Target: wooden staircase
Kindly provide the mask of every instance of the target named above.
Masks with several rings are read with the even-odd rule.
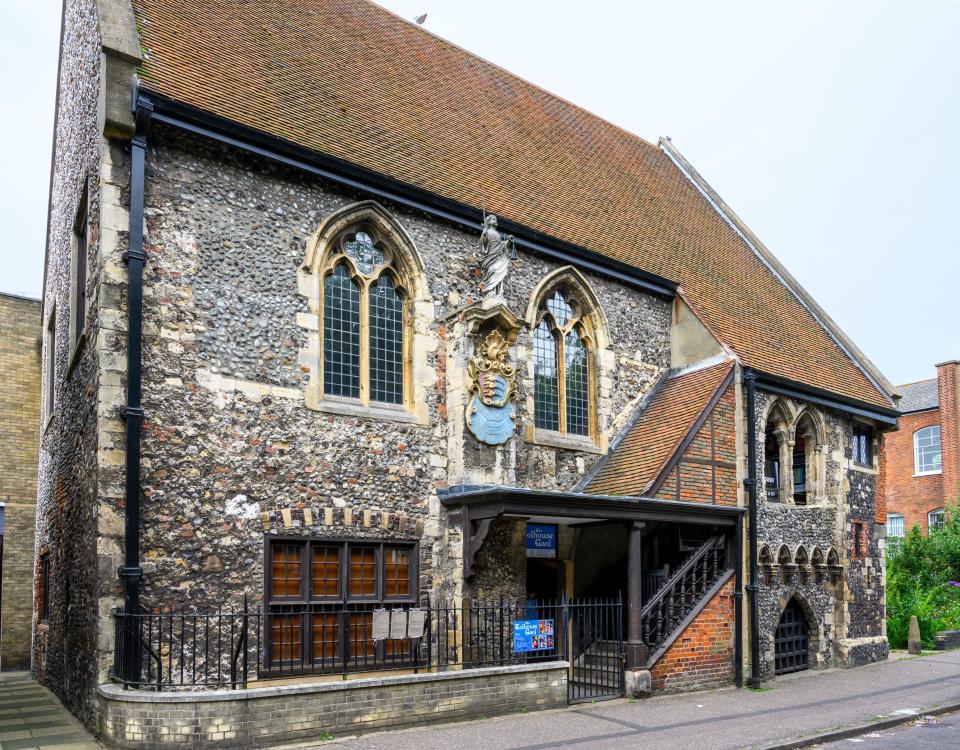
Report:
[[[645,604],[640,613],[642,639],[647,647],[647,668],[651,667],[665,652],[734,574],[727,555],[727,550],[722,535],[709,538],[677,569]]]

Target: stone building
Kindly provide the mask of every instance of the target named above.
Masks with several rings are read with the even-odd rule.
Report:
[[[40,301],[0,293],[0,383],[0,441],[4,448],[0,457],[0,669],[24,669],[30,667],[30,648],[33,606],[34,526],[36,496],[40,398]]]
[[[211,707],[170,712],[176,689],[155,699],[109,686],[111,677],[133,686],[236,685],[296,672],[361,674],[365,668],[496,664],[503,673],[459,672],[519,690],[511,669],[541,670],[541,707],[556,697],[557,657],[569,659],[560,682],[575,686],[600,662],[615,666],[592,684],[611,693],[681,690],[769,678],[790,670],[884,659],[883,513],[876,496],[877,435],[897,424],[890,385],[671,144],[649,144],[362,0],[238,5],[217,0],[66,0],[44,310],[47,428],[43,437],[37,517],[39,565],[48,565],[49,621],[34,631],[34,670],[77,714],[115,743],[164,745],[174,733],[198,746],[265,735],[293,739],[343,726],[278,718],[277,696],[293,696],[314,713],[344,690],[374,689],[362,680],[237,694],[242,720]],[[358,727],[394,726],[451,710],[422,682],[440,678],[432,672],[375,687],[407,709],[380,712],[353,698]],[[519,602],[557,632],[534,647],[547,661],[507,647],[491,623],[518,614],[501,602]],[[187,661],[213,620],[222,644],[224,611],[231,628],[226,654]],[[605,626],[584,631],[574,608],[586,599],[603,599]],[[432,611],[420,640],[378,629]],[[463,697],[456,715],[495,710]],[[248,641],[233,637],[256,617]]]
[[[886,505],[888,537],[902,537],[916,525],[924,532],[943,525],[945,513],[960,502],[960,416],[957,398],[960,379],[960,362],[948,361],[937,365],[937,378],[898,386],[900,418],[898,430],[884,435],[881,456],[881,484]]]

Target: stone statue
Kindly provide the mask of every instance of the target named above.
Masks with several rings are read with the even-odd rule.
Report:
[[[484,227],[480,240],[479,266],[482,272],[483,295],[484,299],[503,297],[505,279],[510,269],[510,261],[517,257],[513,235],[503,239],[497,229],[497,220],[496,215],[486,215],[484,222]]]

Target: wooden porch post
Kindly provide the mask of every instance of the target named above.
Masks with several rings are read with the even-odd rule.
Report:
[[[626,666],[628,670],[646,669],[646,648],[642,640],[642,634],[640,614],[642,607],[642,535],[645,523],[638,521],[633,521],[629,529],[628,560],[627,605],[628,609],[626,655]]]

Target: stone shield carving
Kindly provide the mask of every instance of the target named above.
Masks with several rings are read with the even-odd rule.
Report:
[[[469,358],[467,375],[472,396],[467,408],[466,419],[467,425],[473,435],[482,442],[491,445],[499,445],[508,441],[515,431],[516,412],[512,402],[516,395],[516,369],[507,362],[509,345],[499,330],[494,330],[487,335],[475,356]]]

